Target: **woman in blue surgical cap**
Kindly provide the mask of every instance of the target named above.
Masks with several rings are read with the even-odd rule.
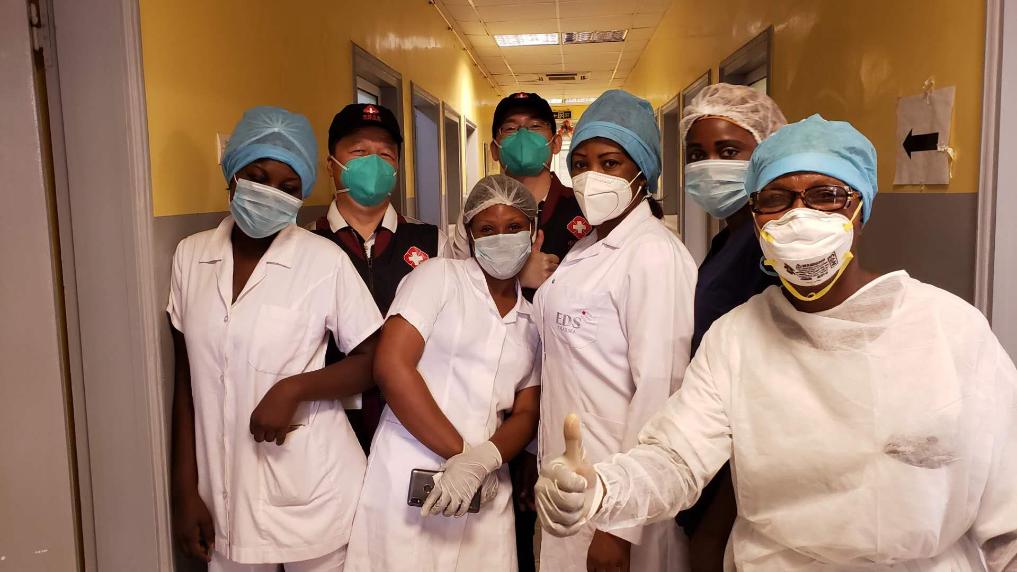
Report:
[[[231,135],[222,163],[230,201],[230,213],[216,228],[182,239],[174,254],[168,310],[175,347],[175,372],[171,482],[175,538],[182,553],[208,561],[212,572],[274,572],[281,563],[291,572],[341,571],[366,461],[339,401],[369,388],[375,341],[382,319],[368,291],[346,255],[335,244],[295,225],[297,212],[314,185],[317,147],[306,118],[272,106],[248,109]],[[327,337],[332,336],[348,359],[324,367]]]
[[[564,447],[561,428],[567,413],[580,412],[588,436],[586,454],[593,463],[634,447],[639,430],[679,385],[688,362],[693,323],[692,306],[696,277],[695,264],[682,243],[659,221],[659,208],[651,197],[660,173],[660,137],[651,104],[622,90],[607,91],[584,112],[575,130],[568,161],[579,206],[595,231],[578,242],[537,293],[534,301],[543,344],[541,414],[539,459],[546,463],[558,456]],[[573,538],[558,538],[543,531],[540,550],[540,569],[564,572],[629,570],[647,572],[682,570],[684,539],[674,520],[645,526],[641,524],[586,526]]]
[[[832,570],[1007,571],[1017,569],[1017,372],[980,312],[955,296],[898,271],[880,275],[864,270],[857,256],[857,238],[871,214],[876,191],[876,154],[871,142],[847,123],[827,121],[817,115],[782,129],[759,145],[752,157],[746,179],[755,226],[766,261],[780,276],[784,288],[770,289],[719,319],[707,333],[679,391],[641,432],[637,448],[591,467],[573,454],[546,464],[536,491],[539,512],[548,530],[571,535],[584,524],[626,526],[667,518],[694,502],[705,483],[730,458],[738,508],[726,570]],[[572,440],[590,440],[569,428]]]

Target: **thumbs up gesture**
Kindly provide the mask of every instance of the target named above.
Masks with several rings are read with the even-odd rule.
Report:
[[[586,460],[581,439],[580,419],[574,414],[570,414],[565,420],[564,425],[565,451],[563,455],[553,460],[543,467],[535,488],[536,504],[542,527],[555,536],[569,536],[579,531],[586,523],[598,507],[602,485],[591,464]]]
[[[539,288],[542,283],[556,270],[559,264],[559,258],[555,255],[542,252],[544,240],[544,235],[543,230],[538,230],[537,237],[531,248],[531,253],[519,275],[521,286],[534,289]]]

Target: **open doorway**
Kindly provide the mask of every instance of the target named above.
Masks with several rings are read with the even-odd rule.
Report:
[[[445,210],[442,222],[450,236],[455,234],[454,222],[459,217],[461,212],[463,188],[462,171],[462,146],[460,122],[460,115],[447,104],[443,104],[443,126],[442,133],[445,163],[444,164],[444,174]]]
[[[717,223],[711,224],[711,217],[694,201],[688,200],[684,192],[683,180],[684,176],[684,143],[678,133],[677,138],[679,171],[680,175],[679,183],[680,187],[678,210],[681,214],[680,221],[680,233],[687,248],[697,264],[701,264],[705,258],[709,248],[710,241],[719,229]],[[700,91],[710,84],[712,72],[708,71],[682,91],[679,98],[679,110],[683,109]]]
[[[720,65],[720,82],[725,83],[748,86],[769,95],[769,83],[773,27],[771,26],[726,58]]]
[[[659,113],[662,142],[662,165],[661,178],[657,197],[661,202],[663,208],[665,225],[681,237],[680,188],[680,175],[682,162],[679,125],[681,112],[680,97],[675,97],[660,108]]]
[[[353,48],[353,100],[359,103],[369,103],[386,107],[392,111],[400,125],[400,129],[404,131],[402,78],[400,73],[354,43]],[[392,195],[391,202],[400,213],[406,213],[407,206],[405,177],[399,177],[399,183]],[[400,173],[405,169],[405,160],[401,154],[399,166]]]
[[[464,196],[466,196],[476,183],[480,180],[481,176],[480,159],[481,161],[481,139],[476,126],[473,122],[467,119],[464,122],[466,138],[465,169],[466,175]]]
[[[412,216],[424,222],[438,226],[442,224],[441,175],[441,147],[440,124],[441,113],[439,100],[422,89],[418,86],[412,85],[412,100],[414,135],[413,145],[414,149],[414,177],[415,187]]]

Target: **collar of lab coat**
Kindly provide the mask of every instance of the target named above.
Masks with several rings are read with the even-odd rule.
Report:
[[[297,226],[291,224],[280,231],[262,258],[263,263],[281,266],[292,269],[295,252],[295,234],[302,231]],[[214,232],[212,239],[208,242],[200,260],[203,263],[221,262],[227,256],[232,260],[231,243],[231,232],[234,226],[234,218],[229,214],[219,225]]]
[[[598,231],[595,230],[579,241],[573,248],[567,256],[567,260],[576,261],[595,256],[605,248],[617,249],[622,247],[626,241],[643,228],[647,221],[654,218],[647,202],[643,200],[602,240],[598,240]]]
[[[330,204],[326,217],[332,232],[335,233],[344,228],[349,227],[348,223],[338,210],[335,199]],[[398,223],[398,214],[390,203],[381,222],[381,226],[394,233],[397,231]]]
[[[517,279],[516,288],[517,300],[515,305],[503,318],[500,314],[489,290],[485,275],[475,258],[470,257],[467,261],[466,268],[469,279],[473,287],[483,294],[489,302],[492,309],[502,320],[503,323],[514,323],[517,319],[519,315],[529,316],[531,312],[529,303],[522,294],[522,290]]]

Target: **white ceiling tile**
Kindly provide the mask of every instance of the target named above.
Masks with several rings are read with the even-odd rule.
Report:
[[[661,13],[640,13],[632,16],[631,21],[631,28],[642,28],[644,27],[654,29],[657,27],[661,19]]]
[[[627,3],[618,2],[617,0],[584,0],[580,1],[570,0],[559,2],[559,14],[561,18],[595,17],[624,15],[632,13],[632,5]]]
[[[609,43],[578,44],[562,46],[566,58],[570,58],[575,56],[579,57],[589,55],[596,55],[600,57],[606,57],[610,54],[618,54],[628,49],[625,42],[613,42]]]
[[[470,44],[479,50],[487,50],[489,48],[493,50],[500,50],[500,48],[492,37],[484,34],[470,34],[465,34],[465,39],[470,42]]]
[[[585,16],[570,18],[561,17],[560,24],[561,32],[589,31],[593,31],[623,29],[627,29],[631,27],[632,15],[616,15],[614,16],[609,16],[589,17]]]
[[[468,5],[464,5],[462,6],[447,6],[447,15],[452,19],[458,22],[479,21],[479,18],[473,9]]]
[[[637,43],[644,43],[649,41],[655,30],[654,28],[637,28],[633,29],[630,29],[626,37],[626,43],[630,42]]]
[[[514,34],[547,33],[558,33],[557,24],[553,18],[548,19],[532,20],[496,21],[484,20],[491,35]]]
[[[478,6],[477,10],[484,22],[513,22],[523,20],[552,20],[556,19],[555,2],[538,2],[521,5],[515,4],[488,6]]]
[[[477,21],[475,22],[470,22],[458,20],[456,22],[456,26],[460,32],[466,35],[475,35],[486,36],[486,31],[482,22]]]

